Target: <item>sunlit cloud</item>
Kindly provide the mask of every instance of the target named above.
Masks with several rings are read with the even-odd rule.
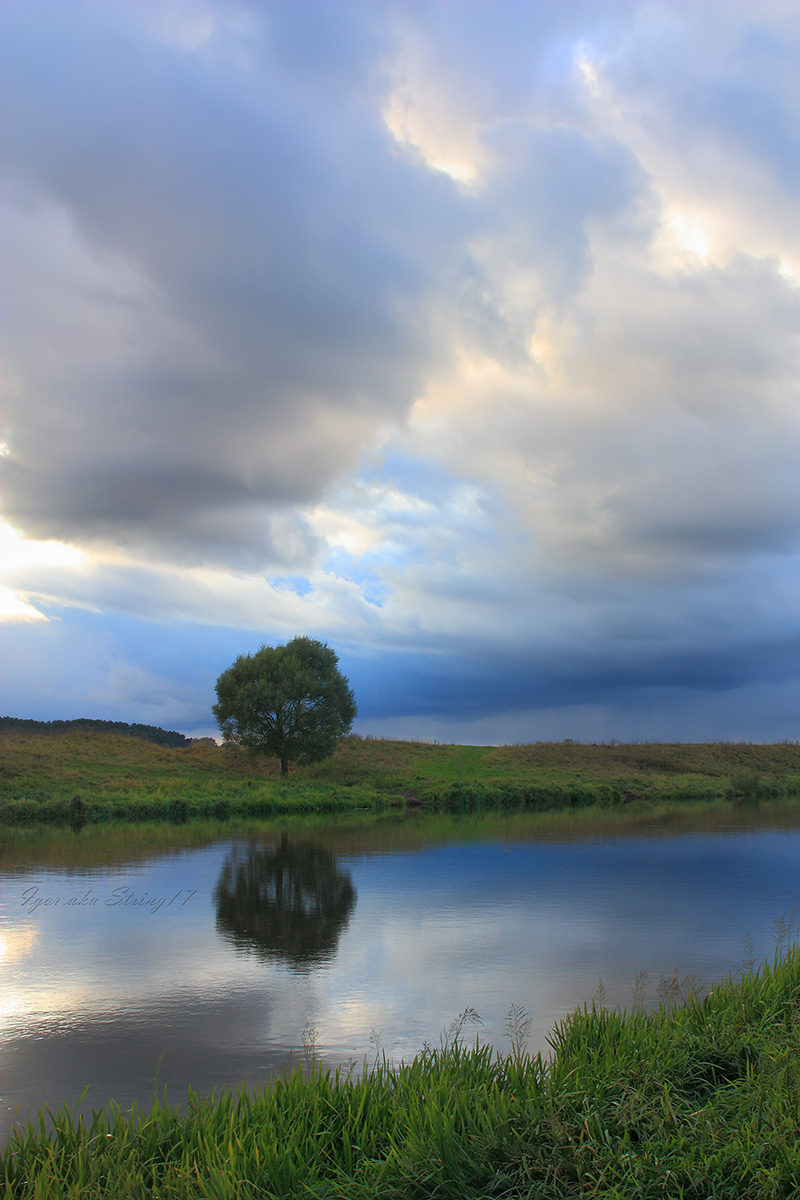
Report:
[[[710,254],[710,241],[701,217],[687,218],[683,213],[675,213],[667,221],[668,226],[680,248],[687,251],[702,261],[707,260]]]
[[[0,587],[0,621],[31,621],[46,620],[47,618],[33,606],[9,589],[4,587]]]
[[[0,578],[10,582],[16,576],[30,570],[57,570],[62,567],[75,568],[87,562],[87,555],[78,548],[51,541],[31,541],[24,538],[7,523],[0,521]],[[46,616],[11,586],[0,585],[0,621],[38,621],[47,620]]]
[[[39,541],[26,539],[5,522],[0,522],[0,559],[4,570],[10,572],[32,566],[74,567],[87,561],[87,554],[79,548],[52,541]]]
[[[574,50],[574,61],[581,78],[593,97],[600,97],[600,80],[597,65],[592,56],[591,48],[584,43],[580,43]]]

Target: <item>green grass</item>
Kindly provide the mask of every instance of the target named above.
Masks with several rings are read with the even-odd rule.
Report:
[[[582,1008],[554,1029],[549,1060],[524,1052],[524,1013],[511,1012],[512,1051],[499,1057],[486,1047],[465,1045],[463,1021],[457,1022],[439,1047],[427,1047],[409,1064],[378,1061],[358,1078],[311,1063],[256,1091],[224,1092],[211,1100],[193,1096],[185,1110],[156,1103],[150,1111],[125,1114],[113,1107],[86,1120],[63,1110],[15,1132],[0,1153],[0,1200],[65,1200],[70,1197],[122,1200],[238,1200],[310,1197],[341,1198],[564,1200],[574,1197],[707,1200],[787,1200],[800,1194],[800,954],[794,944],[759,971],[723,981],[704,998],[663,1004],[653,1012]]]
[[[226,818],[232,815],[265,817],[287,813],[331,813],[361,809],[381,810],[387,806],[387,796],[367,784],[327,782],[307,779],[298,787],[280,780],[270,764],[231,749],[208,746],[185,748],[164,747],[136,738],[104,733],[73,731],[66,734],[15,732],[0,732],[0,822],[21,824],[53,821],[77,824],[109,820],[143,821],[166,820],[177,822],[201,818]]]
[[[173,820],[296,813],[334,813],[361,809],[377,811],[393,806],[418,805],[435,811],[468,812],[496,809],[555,810],[571,807],[657,806],[661,801],[757,800],[800,794],[800,749],[798,745],[711,744],[581,745],[571,742],[495,747],[444,745],[353,737],[343,738],[332,758],[314,766],[294,769],[288,782],[281,781],[276,763],[227,748],[203,745],[177,749],[111,733],[77,730],[61,734],[0,730],[0,821],[7,823]]]

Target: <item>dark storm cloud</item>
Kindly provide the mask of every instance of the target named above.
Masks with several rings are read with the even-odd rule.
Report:
[[[253,557],[275,557],[256,529],[270,505],[313,499],[336,472],[353,465],[378,422],[403,412],[414,396],[421,369],[434,355],[426,325],[427,294],[455,256],[464,220],[453,185],[397,155],[376,114],[352,88],[351,72],[362,70],[345,21],[321,20],[344,33],[325,42],[325,86],[310,87],[323,36],[307,9],[291,18],[286,5],[255,7],[238,62],[221,36],[201,53],[156,40],[137,11],[118,6],[10,5],[4,14],[7,167],[11,205],[44,223],[63,211],[77,242],[104,265],[110,281],[90,288],[77,341],[70,329],[41,362],[32,354],[50,262],[37,261],[35,244],[19,270],[41,274],[41,290],[22,289],[14,320],[22,341],[9,354],[23,382],[11,404],[12,455],[6,482],[6,515],[32,535],[142,542],[208,557],[227,557],[217,528],[244,516],[236,542],[248,543]],[[118,338],[128,352],[106,362],[94,358],[115,273],[134,275],[120,285]]]
[[[445,717],[456,724],[502,713],[583,705],[610,706],[653,688],[711,696],[758,684],[781,685],[796,679],[800,634],[786,637],[756,638],[748,644],[733,643],[722,646],[681,648],[652,642],[625,657],[617,640],[586,654],[567,647],[560,656],[539,644],[531,651],[476,660],[466,648],[461,655],[383,655],[377,677],[366,664],[343,657],[356,692],[362,717],[370,720],[403,717]],[[387,675],[393,680],[391,690],[384,685]]]

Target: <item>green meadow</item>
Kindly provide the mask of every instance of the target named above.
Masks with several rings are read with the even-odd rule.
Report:
[[[688,744],[616,744],[539,743],[498,747],[446,745],[355,737],[342,738],[333,757],[311,767],[293,767],[288,782],[280,779],[278,763],[226,747],[203,744],[175,747],[121,734],[75,729],[56,733],[4,728],[0,731],[0,820],[6,823],[73,822],[241,817],[418,807],[434,811],[467,812],[495,809],[559,810],[563,808],[653,806],[672,801],[766,800],[800,794],[800,746],[793,743],[770,745],[734,743]]]

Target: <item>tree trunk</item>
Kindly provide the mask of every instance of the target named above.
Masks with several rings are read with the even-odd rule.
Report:
[[[289,774],[288,765],[288,759],[284,757],[281,757],[281,775],[283,778],[287,778]]]

